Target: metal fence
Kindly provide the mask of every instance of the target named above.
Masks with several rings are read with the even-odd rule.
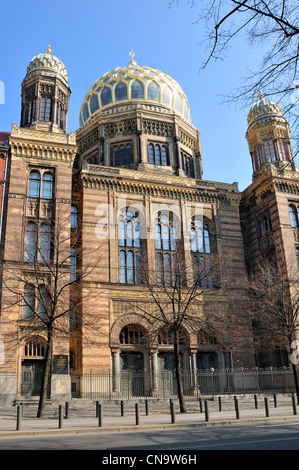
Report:
[[[175,371],[164,371],[153,374],[151,370],[133,371],[124,370],[118,376],[110,371],[98,373],[92,371],[83,374],[76,372],[71,372],[72,398],[93,399],[122,399],[152,397],[159,398],[168,398],[177,397],[177,383]],[[201,395],[268,393],[286,393],[295,391],[293,371],[289,368],[275,369],[277,368],[260,369],[256,368],[250,369],[243,369],[198,370],[196,374],[190,371],[182,371],[182,380],[184,395],[188,397],[197,397]]]

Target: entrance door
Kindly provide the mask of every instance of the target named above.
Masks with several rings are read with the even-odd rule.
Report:
[[[144,396],[144,361],[143,354],[139,352],[122,352],[120,355],[122,368],[121,391],[128,396]]]
[[[44,365],[44,360],[24,360],[22,364],[22,374],[21,391],[21,395],[30,396],[37,396],[40,394],[42,382],[43,373]]]

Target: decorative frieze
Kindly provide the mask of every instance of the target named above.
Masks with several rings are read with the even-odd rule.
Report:
[[[145,134],[146,134],[165,137],[173,137],[174,133],[174,125],[171,123],[160,121],[146,119],[142,119],[142,129]]]

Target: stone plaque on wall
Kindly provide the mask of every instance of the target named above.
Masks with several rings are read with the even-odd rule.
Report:
[[[54,355],[53,362],[53,373],[56,374],[68,374],[68,355]]]

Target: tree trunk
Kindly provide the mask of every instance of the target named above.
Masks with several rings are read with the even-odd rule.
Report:
[[[296,365],[292,363],[292,367],[294,379],[296,393],[297,399],[297,404],[299,404],[299,390],[298,377],[298,373]]]
[[[174,354],[176,373],[177,385],[180,410],[181,413],[185,413],[186,409],[183,391],[181,368],[179,350],[179,331],[175,332],[174,349]]]
[[[51,370],[52,355],[53,337],[53,330],[51,326],[48,331],[47,346],[46,354],[45,359],[45,365],[43,373],[43,377],[38,408],[37,414],[37,418],[44,417],[46,404],[48,388]]]

